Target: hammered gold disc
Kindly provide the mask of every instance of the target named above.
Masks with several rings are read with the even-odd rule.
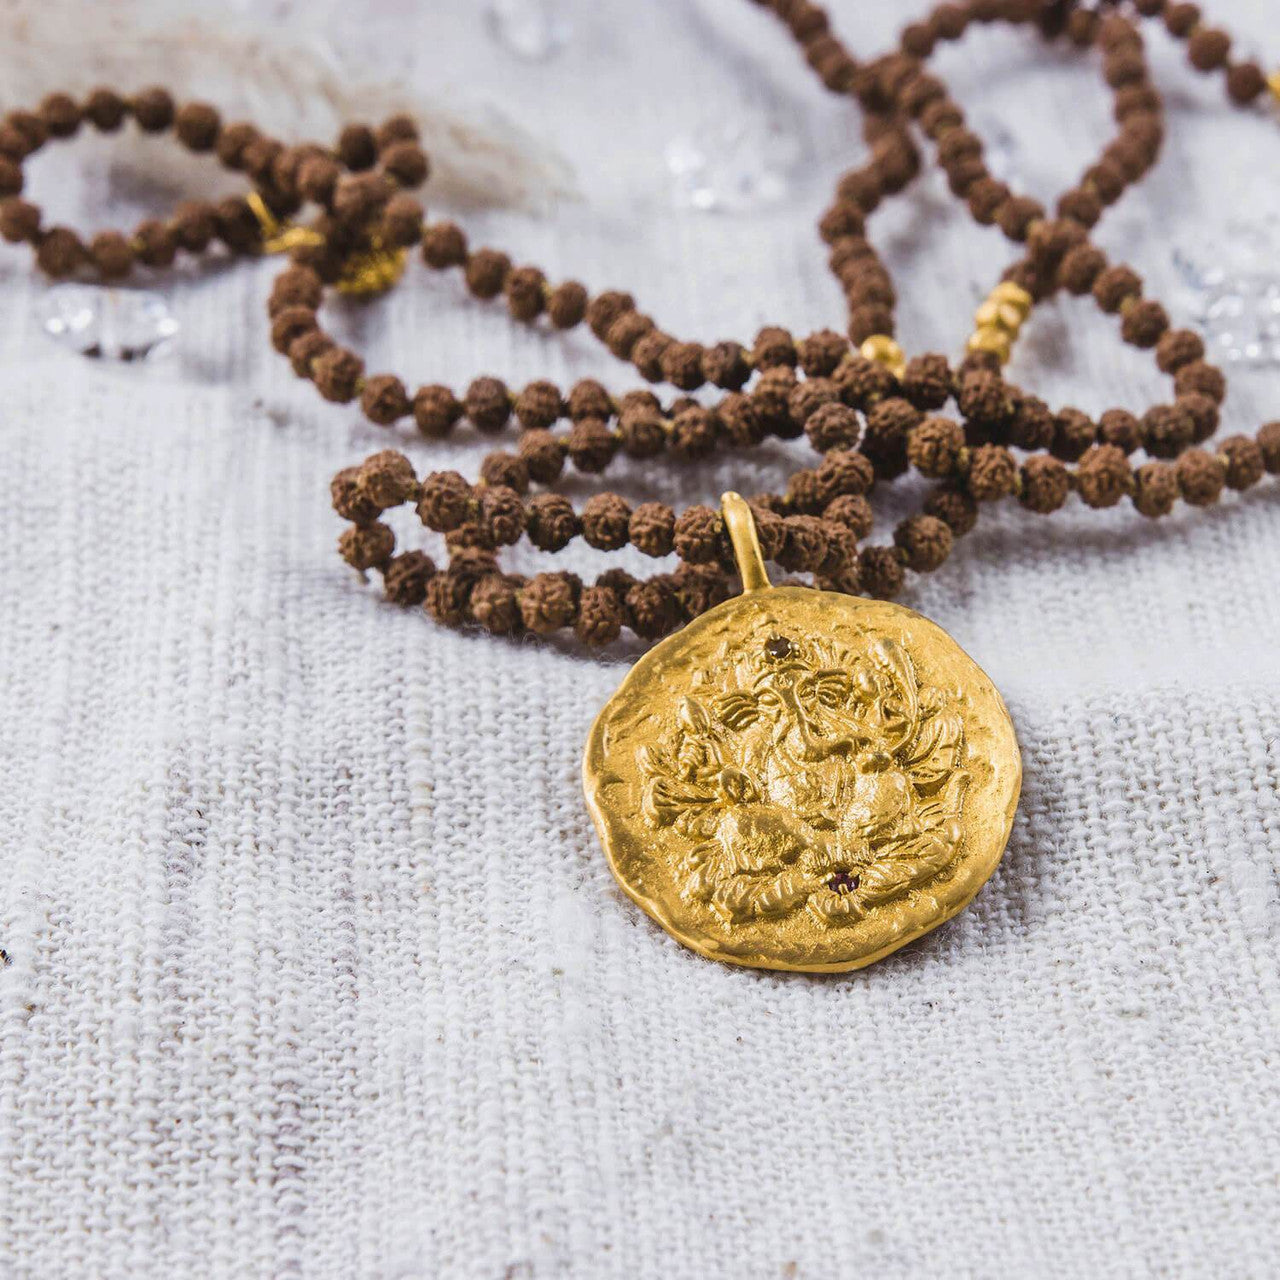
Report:
[[[993,683],[941,628],[905,607],[804,588],[758,586],[697,618],[644,656],[597,717],[586,748],[584,778],[588,802],[613,871],[628,895],[679,941],[708,957],[743,965],[789,970],[834,971],[866,966],[962,911],[994,870],[1009,838],[1021,782],[1020,756],[1010,717]]]

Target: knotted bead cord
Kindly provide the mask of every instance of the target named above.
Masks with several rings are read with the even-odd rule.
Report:
[[[177,109],[162,89],[127,99],[100,89],[82,106],[55,94],[36,113],[12,112],[0,128],[0,232],[32,244],[46,272],[118,278],[134,265],[166,266],[178,247],[200,252],[216,237],[237,253],[290,248],[294,263],[276,282],[269,305],[273,344],[333,402],[353,401],[382,426],[411,415],[424,436],[444,437],[464,415],[483,433],[500,432],[514,416],[521,430],[516,451],[490,453],[475,486],[453,471],[418,478],[404,455],[387,450],[334,477],[334,508],[352,523],[339,545],[355,568],[380,570],[390,599],[425,606],[438,621],[544,634],[569,626],[587,643],[608,644],[625,625],[648,640],[670,631],[730,593],[732,557],[719,512],[597,494],[579,510],[550,490],[568,460],[581,471],[602,473],[617,454],[696,461],[717,449],[808,435],[822,462],[792,475],[784,493],[751,499],[765,556],[827,588],[893,596],[908,570],[931,572],[975,523],[980,503],[1015,495],[1028,510],[1051,513],[1075,490],[1090,507],[1112,506],[1126,496],[1148,517],[1167,513],[1178,498],[1202,506],[1280,469],[1280,423],[1219,442],[1213,454],[1193,447],[1215,434],[1225,382],[1194,333],[1174,329],[1130,267],[1110,263],[1088,236],[1093,224],[1155,161],[1163,135],[1162,102],[1149,81],[1140,34],[1120,5],[1103,15],[1059,0],[981,0],[943,5],[903,31],[898,52],[859,65],[831,31],[824,11],[801,0],[759,0],[783,21],[826,86],[859,102],[870,162],[844,175],[819,229],[850,306],[847,336],[824,330],[797,341],[784,328],[764,328],[752,343],[697,344],[669,336],[621,290],[591,296],[575,280],[551,285],[537,267],[517,267],[499,250],[472,247],[452,222],[425,223],[421,204],[399,189],[423,182],[428,170],[411,122],[398,117],[377,130],[350,125],[334,147],[283,147],[246,124],[222,126],[215,110],[198,103]],[[541,380],[513,395],[498,378],[477,378],[460,398],[446,386],[428,385],[411,395],[395,375],[365,376],[362,360],[323,332],[316,317],[327,287],[376,291],[396,279],[403,250],[418,244],[430,269],[462,268],[469,292],[482,299],[504,298],[514,319],[569,329],[585,320],[598,339],[647,379],[688,392],[710,383],[728,393],[712,406],[637,390],[616,398],[588,379],[563,392]],[[1012,192],[984,168],[981,143],[926,62],[938,44],[991,21],[1033,24],[1046,35],[1101,49],[1119,132],[1049,216],[1038,202]],[[49,136],[69,136],[84,118],[109,131],[131,113],[145,130],[174,127],[181,141],[249,174],[255,189],[218,207],[181,207],[169,222],[144,224],[131,238],[105,232],[85,247],[71,231],[41,228],[39,211],[20,198],[23,159]],[[885,199],[903,191],[923,167],[912,128],[930,140],[951,189],[981,225],[995,225],[1025,249],[978,311],[965,358],[955,367],[937,353],[906,360],[893,338],[895,286],[865,232],[868,219]],[[1092,296],[1104,312],[1120,315],[1123,340],[1154,351],[1159,368],[1174,377],[1175,402],[1135,414],[1112,408],[1095,421],[1072,407],[1055,411],[1004,380],[999,370],[1030,311],[1059,289]],[[677,552],[681,567],[641,582],[617,569],[585,587],[573,573],[542,573],[528,580],[501,572],[494,553],[526,535],[539,550],[558,551],[577,535],[603,551],[631,544],[652,557]],[[1201,72],[1223,72],[1229,98],[1247,106],[1269,87],[1255,63],[1231,61],[1229,37],[1202,24],[1196,6],[1139,0],[1124,9],[1163,22]],[[892,546],[860,545],[874,523],[867,493],[911,468],[938,481],[918,513],[898,524]],[[398,554],[383,511],[412,502],[425,525],[445,535],[451,561],[441,572],[422,551]],[[322,210],[310,229],[280,223],[310,201]],[[961,421],[936,414],[954,399]],[[1152,460],[1134,468],[1129,457],[1140,449]]]

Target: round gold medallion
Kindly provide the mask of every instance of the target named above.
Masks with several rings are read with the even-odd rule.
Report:
[[[676,939],[706,956],[738,964],[787,970],[836,971],[868,965],[959,913],[993,872],[1007,843],[1020,789],[1021,763],[1013,727],[1001,697],[984,673],[939,626],[903,606],[799,587],[768,587],[749,511],[736,495],[725,495],[724,511],[744,578],[744,594],[710,610],[645,654],[600,713],[589,736],[583,768],[587,799],[612,869],[626,892]]]

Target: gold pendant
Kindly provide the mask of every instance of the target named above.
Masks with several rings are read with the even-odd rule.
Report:
[[[1021,785],[1020,754],[1007,708],[991,681],[942,628],[903,606],[806,588],[769,585],[750,508],[731,492],[721,504],[745,590],[661,642],[639,661],[594,721],[583,762],[587,801],[613,872],[627,894],[674,937],[705,956],[736,964],[785,970],[834,971],[864,967],[948,920],[967,905],[998,864],[1009,836]]]

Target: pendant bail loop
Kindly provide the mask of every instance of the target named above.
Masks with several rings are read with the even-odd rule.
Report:
[[[728,491],[721,496],[721,512],[733,550],[744,594],[769,588],[770,584],[761,549],[754,517],[747,502],[736,492]]]

